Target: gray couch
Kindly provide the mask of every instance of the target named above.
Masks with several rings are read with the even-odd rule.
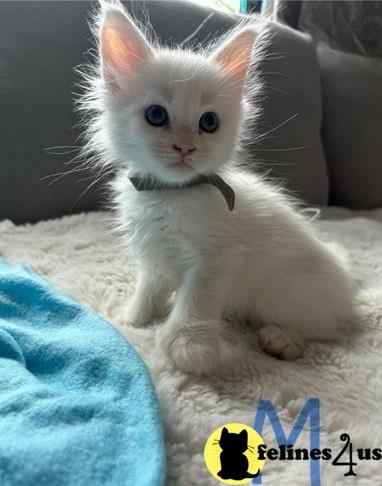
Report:
[[[319,55],[310,37],[280,24],[270,24],[272,34],[266,55],[260,66],[264,85],[261,116],[257,128],[257,133],[268,133],[260,143],[254,140],[249,146],[251,157],[248,163],[256,170],[266,172],[278,180],[283,180],[286,186],[308,204],[321,205],[332,203],[357,208],[382,207],[381,172],[380,166],[382,111],[381,67],[371,73],[366,61],[345,59],[341,53],[320,50]],[[94,174],[86,170],[74,171],[52,184],[49,175],[62,173],[78,166],[68,164],[80,144],[78,119],[73,112],[73,93],[80,90],[74,67],[90,60],[92,43],[87,21],[89,13],[97,6],[91,2],[63,1],[1,1],[0,9],[0,219],[8,218],[18,223],[30,222],[103,207],[103,181],[86,188],[94,181]],[[148,17],[162,43],[178,42],[188,37],[210,13],[209,9],[178,0],[124,2],[127,8],[139,19]],[[238,17],[216,12],[195,36],[201,43],[233,26]]]

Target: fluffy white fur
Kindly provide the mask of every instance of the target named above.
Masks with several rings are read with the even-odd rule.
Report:
[[[337,336],[339,328],[354,319],[352,283],[345,263],[315,236],[308,222],[299,214],[285,195],[256,176],[240,169],[235,163],[246,115],[246,74],[257,32],[250,26],[232,34],[212,52],[193,53],[183,50],[164,50],[152,47],[119,6],[106,6],[102,12],[100,26],[101,76],[92,82],[97,88],[89,94],[97,113],[92,122],[90,147],[100,151],[110,162],[119,165],[119,173],[113,185],[119,225],[125,236],[126,246],[139,263],[139,274],[133,298],[123,311],[125,324],[143,327],[159,316],[166,316],[166,321],[157,334],[157,346],[182,370],[203,374],[220,368],[219,351],[221,323],[224,318],[246,319],[260,325],[260,339],[265,350],[287,360],[301,357],[305,339],[327,340]],[[153,176],[167,183],[182,183],[202,173],[218,173],[234,189],[236,196],[235,210],[229,213],[225,200],[215,187],[205,184],[177,191],[137,192],[128,179],[131,169],[136,174]],[[145,109],[154,103],[165,106],[171,122],[165,127],[151,127],[145,119]],[[221,127],[213,134],[203,133],[197,128],[201,114],[212,111],[218,115]],[[183,164],[174,145],[192,147]],[[171,306],[166,306],[173,292],[174,296]]]

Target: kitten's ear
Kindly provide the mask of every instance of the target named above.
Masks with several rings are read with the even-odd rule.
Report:
[[[223,438],[227,436],[228,434],[229,436],[228,429],[225,427],[223,427],[221,434],[221,438]]]
[[[248,438],[248,434],[246,429],[244,429],[240,432],[239,436],[240,438],[243,442],[243,443],[247,444]]]
[[[147,60],[154,52],[145,38],[132,21],[120,9],[111,7],[106,7],[103,14],[100,29],[100,48],[102,71],[103,76],[106,82],[114,89],[120,91],[126,84],[126,79],[132,72],[136,63]]]
[[[258,35],[255,29],[253,28],[246,28],[235,34],[221,45],[214,54],[214,59],[222,67],[226,74],[233,79],[233,86],[241,91],[243,87],[246,77],[252,54],[253,46]]]

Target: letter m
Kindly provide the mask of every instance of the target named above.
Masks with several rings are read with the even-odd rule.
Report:
[[[299,435],[308,419],[310,417],[310,449],[320,448],[320,436],[319,432],[320,426],[320,407],[318,398],[309,398],[305,404],[292,429],[288,437],[286,435],[284,431],[279,418],[270,400],[261,400],[258,406],[253,427],[261,436],[262,433],[266,416],[267,416],[273,429],[279,447],[284,444],[286,446],[290,444],[294,446]],[[320,486],[320,460],[314,460],[310,459],[310,470],[311,486]],[[261,484],[261,474],[258,477],[254,478],[252,484]]]

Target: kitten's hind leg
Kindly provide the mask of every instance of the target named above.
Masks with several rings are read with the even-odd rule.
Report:
[[[266,325],[261,327],[259,331],[260,342],[264,351],[270,355],[278,359],[287,360],[295,360],[299,358],[303,355],[304,339],[296,332],[288,329],[288,331],[276,325]]]

